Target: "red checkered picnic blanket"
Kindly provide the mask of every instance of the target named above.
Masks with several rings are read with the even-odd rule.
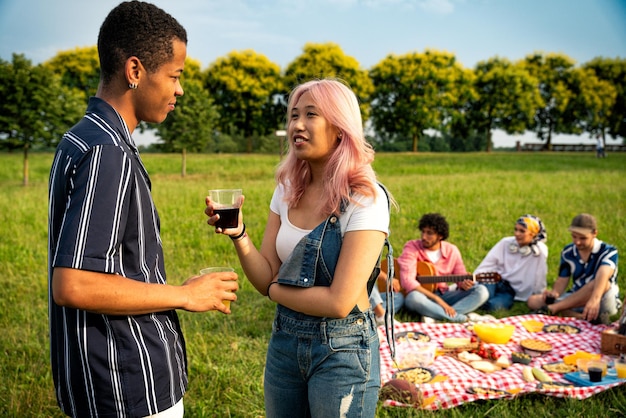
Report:
[[[522,364],[513,363],[510,367],[491,373],[483,373],[460,361],[453,356],[441,355],[436,358],[435,362],[427,367],[438,375],[448,376],[447,380],[429,384],[421,384],[420,388],[425,399],[434,397],[434,401],[423,408],[432,410],[453,408],[467,402],[485,399],[509,398],[530,393],[538,393],[550,396],[583,399],[626,382],[626,380],[619,380],[612,383],[593,386],[567,387],[552,389],[542,388],[536,383],[529,383],[522,379]],[[515,325],[515,331],[508,344],[484,344],[495,350],[498,355],[521,351],[520,341],[528,338],[539,339],[549,342],[554,347],[551,351],[532,360],[529,366],[540,367],[544,364],[562,361],[563,357],[579,350],[600,354],[601,332],[608,327],[604,325],[591,325],[588,321],[541,315],[521,315],[499,319],[500,323]],[[429,324],[412,322],[395,324],[395,333],[410,331],[424,333],[441,348],[446,337],[470,337],[473,333],[463,324],[444,323],[438,324]],[[568,324],[579,328],[581,332],[576,334],[533,332],[528,332],[521,323],[527,320],[537,320],[547,324]],[[392,360],[386,338],[381,338],[380,354],[381,358],[381,377],[383,384],[391,379],[398,369]],[[471,394],[467,390],[473,387],[491,388],[514,392],[511,394],[499,395]],[[411,343],[403,340],[396,343],[396,357]],[[555,382],[572,383],[560,374],[549,373]],[[384,406],[409,406],[399,402],[386,400]],[[381,333],[384,337],[384,327],[380,327]]]

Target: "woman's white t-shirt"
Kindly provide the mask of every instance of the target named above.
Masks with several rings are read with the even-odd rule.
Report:
[[[358,195],[353,196],[356,203],[350,203],[344,212],[339,217],[342,236],[348,231],[367,230],[381,231],[388,235],[390,217],[387,196],[380,186],[376,186],[376,199]],[[270,205],[270,210],[280,216],[281,223],[276,240],[276,251],[282,263],[286,260],[300,240],[312,231],[296,227],[289,220],[287,203],[284,198],[284,185],[278,185],[274,191]]]

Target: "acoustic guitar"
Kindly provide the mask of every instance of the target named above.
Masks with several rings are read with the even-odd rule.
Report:
[[[449,282],[458,283],[466,280],[470,280],[484,284],[493,284],[498,282],[502,279],[499,273],[491,272],[463,275],[445,275],[441,276],[437,274],[434,264],[424,261],[417,261],[417,274],[416,278],[422,287],[432,292],[435,290],[437,283]]]

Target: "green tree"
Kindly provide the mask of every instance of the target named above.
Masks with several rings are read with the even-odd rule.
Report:
[[[539,93],[537,79],[531,76],[522,65],[512,65],[508,60],[495,57],[478,63],[474,71],[476,76],[474,86],[478,96],[471,104],[470,117],[470,123],[480,133],[484,134],[488,153],[492,149],[492,131],[499,128],[510,134],[523,133],[531,126],[536,109],[542,106],[541,97]]]
[[[313,79],[332,78],[340,79],[349,85],[359,100],[362,117],[365,122],[369,117],[369,98],[373,91],[373,85],[368,75],[368,71],[361,68],[359,62],[354,58],[345,54],[341,48],[335,43],[308,43],[304,46],[302,54],[295,58],[287,67],[285,71],[284,82],[287,87],[291,89],[297,85]]]
[[[184,71],[181,78],[183,84],[188,80],[194,80],[202,82],[204,81],[205,75],[201,68],[201,62],[198,60],[190,57],[186,57]]]
[[[88,98],[95,95],[98,87],[100,71],[100,67],[98,54],[96,45],[91,47],[77,48],[72,50],[64,51],[58,53],[52,58],[44,63],[43,65],[57,74],[61,76],[62,83],[68,87],[77,89],[82,92],[86,104]]]
[[[539,91],[544,104],[535,112],[533,129],[537,134],[539,140],[546,141],[545,149],[551,149],[551,143],[552,135],[556,133],[567,134],[576,133],[575,123],[568,112],[571,108],[569,103],[574,97],[571,84],[572,80],[571,73],[576,63],[564,54],[546,54],[536,53],[527,56],[520,64],[526,67],[530,74],[539,80]]]
[[[599,134],[604,138],[606,130],[610,125],[611,114],[616,100],[617,93],[613,84],[608,81],[599,79],[591,69],[581,68],[576,68],[570,74],[571,80],[570,87],[574,95],[573,99],[569,102],[568,110],[568,114],[575,124],[574,132],[578,133],[587,132],[592,136]]]
[[[591,69],[599,79],[610,82],[616,90],[616,98],[609,116],[607,124],[608,132],[613,138],[621,137],[626,141],[626,58],[616,58],[612,59],[599,57],[592,60],[584,65],[584,68]]]
[[[389,142],[402,135],[410,135],[412,142],[412,151],[417,153],[419,140],[428,129],[444,132],[449,124],[458,119],[467,111],[467,105],[475,96],[472,86],[473,73],[460,65],[452,54],[428,50],[423,53],[411,53],[400,56],[389,55],[370,70],[370,76],[374,84],[374,91],[371,102],[371,118],[375,130]]]
[[[0,103],[0,148],[12,150],[21,149],[24,155],[23,174],[23,184],[28,186],[28,152],[34,146],[38,145],[51,146],[58,142],[66,130],[70,128],[83,115],[85,105],[81,95],[75,90],[62,85],[60,77],[42,65],[33,66],[31,62],[22,55],[14,54],[10,63],[0,59],[0,93],[3,99]]]
[[[232,52],[225,57],[219,59],[209,67],[206,73],[206,87],[219,111],[219,118],[218,127],[222,134],[241,134],[246,138],[245,151],[249,153],[253,151],[253,138],[256,134],[263,135],[273,133],[281,124],[284,119],[284,108],[280,95],[285,94],[279,66],[273,63],[266,57],[251,50],[246,50],[239,52]]]
[[[160,147],[169,152],[175,151],[181,153],[181,176],[186,176],[186,159],[187,151],[196,152],[212,147],[215,127],[218,117],[217,111],[206,91],[199,80],[185,80],[184,87],[184,95],[178,98],[176,108],[163,122],[156,127],[156,133],[165,143]]]

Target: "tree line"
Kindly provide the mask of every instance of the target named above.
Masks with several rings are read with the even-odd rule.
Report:
[[[177,102],[177,109],[160,125],[142,124],[140,130],[151,129],[162,141],[154,147],[163,152],[181,152],[183,156],[188,152],[277,152],[276,131],[284,128],[287,96],[293,85],[314,78],[337,77],[348,83],[359,97],[368,140],[380,151],[491,151],[493,130],[500,129],[511,135],[532,131],[550,150],[552,136],[556,134],[583,134],[626,138],[626,59],[598,57],[579,66],[566,55],[558,53],[533,53],[516,62],[496,56],[480,62],[472,69],[464,68],[453,54],[434,50],[387,56],[371,68],[363,70],[355,58],[347,55],[334,43],[306,43],[302,52],[284,70],[264,56],[251,50],[235,51],[217,59],[205,69],[194,58],[187,58],[182,82],[185,93]],[[26,161],[29,149],[55,146],[65,131],[83,115],[88,97],[95,94],[99,78],[99,65],[96,46],[63,51],[42,64],[34,65],[21,54],[13,54],[11,63],[0,59],[0,91],[4,100],[0,104],[0,147],[9,150],[23,150]]]

